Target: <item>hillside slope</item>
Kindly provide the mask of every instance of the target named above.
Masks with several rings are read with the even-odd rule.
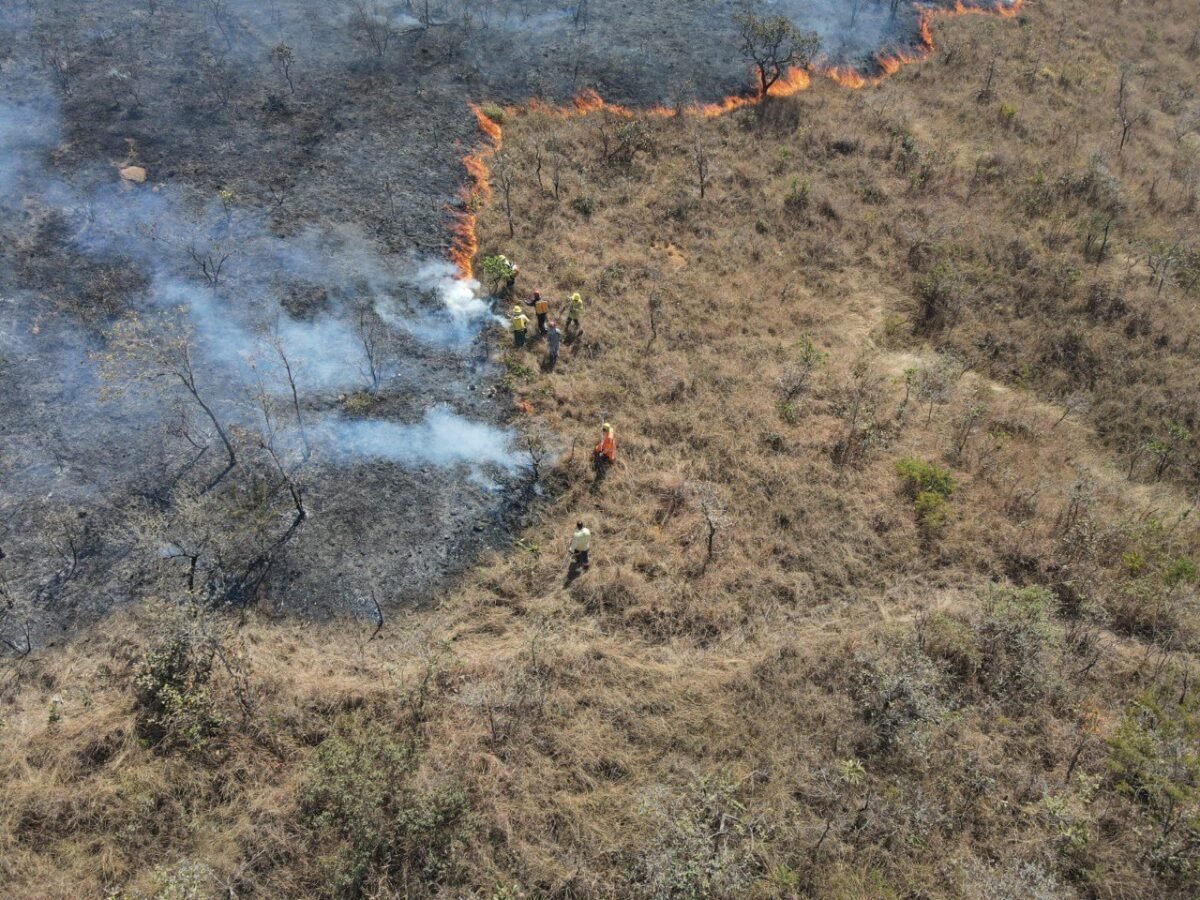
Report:
[[[1198,693],[1196,359],[1200,138],[1195,1],[1098,7],[1073,1],[1032,6],[1010,23],[971,16],[937,22],[938,55],[860,92],[817,79],[810,91],[716,118],[483,108],[503,130],[503,150],[489,160],[496,199],[479,214],[481,256],[502,252],[521,264],[520,289],[586,296],[585,333],[545,372],[540,341],[519,352],[497,328],[494,351],[531,446],[562,444],[527,527],[510,551],[484,560],[438,607],[385,623],[312,626],[249,614],[235,621],[166,604],[116,617],[96,632],[8,665],[2,685],[0,875],[20,896],[122,896],[1187,897],[1200,891],[1200,697]],[[596,533],[592,569],[567,586],[564,552],[577,518]],[[616,424],[621,459],[599,484],[588,457],[603,420]],[[701,199],[698,156],[709,172]]]

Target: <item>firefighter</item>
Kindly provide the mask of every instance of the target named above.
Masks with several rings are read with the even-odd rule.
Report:
[[[601,439],[594,449],[594,463],[598,470],[611,466],[617,459],[617,443],[613,426],[607,422],[602,425]]]
[[[582,317],[584,306],[583,298],[579,292],[575,292],[571,296],[568,303],[566,331],[569,335],[573,331],[572,326],[574,326],[574,333],[577,334],[581,333],[582,327]]]
[[[510,262],[507,257],[503,257],[509,268],[509,273],[505,281],[502,291],[503,297],[511,297],[515,292],[516,281],[519,273],[519,266]]]
[[[578,521],[570,546],[570,551],[572,555],[571,565],[573,569],[586,570],[590,568],[590,545],[592,536],[590,530],[586,528],[583,522]]]
[[[532,303],[536,317],[539,334],[545,334],[547,329],[547,320],[549,309],[549,302],[543,299],[539,291],[534,290]]]
[[[547,335],[548,359],[548,366],[551,370],[556,366],[562,335],[557,325],[556,320],[550,320],[548,324]]]
[[[510,322],[513,334],[514,342],[514,347],[521,348],[525,345],[529,320],[519,305],[515,305],[512,309],[510,316]]]

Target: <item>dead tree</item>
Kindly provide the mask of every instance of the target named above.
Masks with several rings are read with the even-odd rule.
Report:
[[[350,28],[356,39],[373,52],[375,56],[381,57],[387,52],[395,35],[395,30],[377,2],[365,0],[350,0],[351,10]]]
[[[166,381],[182,387],[185,393],[211,424],[225,451],[227,461],[224,469],[210,480],[200,493],[207,493],[238,465],[238,457],[230,434],[201,389],[190,327],[178,318],[165,316],[153,324],[136,317],[130,317],[114,326],[108,333],[108,350],[100,355],[101,371],[110,389],[121,390],[124,382],[130,378],[149,382]]]
[[[364,353],[363,374],[369,380],[371,393],[377,392],[381,384],[384,359],[383,336],[375,317],[366,306],[360,309],[357,324],[357,334]]]
[[[663,307],[662,299],[660,294],[656,292],[652,292],[649,297],[647,303],[648,308],[650,336],[647,343],[647,349],[648,351],[658,338],[660,321],[662,317]]]
[[[1147,121],[1149,116],[1146,111],[1134,111],[1131,105],[1131,68],[1127,65],[1121,68],[1118,90],[1117,110],[1121,133],[1118,149],[1118,156],[1120,156],[1130,137],[1134,127]]]
[[[696,172],[700,199],[704,200],[710,174],[710,156],[707,148],[698,136],[693,145],[693,160]]]
[[[215,287],[219,284],[222,273],[227,262],[233,255],[233,251],[226,251],[219,245],[213,248],[201,249],[193,244],[188,247],[188,254],[199,270],[202,277],[209,285]]]
[[[715,542],[718,534],[732,524],[732,519],[729,515],[724,501],[714,484],[706,482],[696,482],[689,485],[693,501],[703,520],[706,555],[700,570],[701,576],[705,573],[715,554]]]
[[[293,96],[296,91],[291,74],[291,68],[295,61],[295,54],[293,49],[285,43],[280,43],[271,50],[270,57],[289,87],[290,92]]]
[[[541,481],[544,468],[553,455],[552,439],[544,428],[535,424],[522,431],[519,440],[519,445],[528,460],[535,484]]]

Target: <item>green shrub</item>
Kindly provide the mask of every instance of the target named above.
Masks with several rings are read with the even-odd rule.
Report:
[[[1027,588],[995,588],[986,595],[983,602],[983,615],[977,627],[981,657],[981,680],[988,692],[996,697],[1023,703],[1043,697],[1054,689],[1053,653],[1060,646],[1060,633],[1051,621],[1049,612],[1054,602],[1054,596],[1045,588],[1031,587]]]
[[[1197,871],[1196,847],[1200,845],[1200,732],[1200,701],[1194,691],[1179,695],[1178,689],[1159,685],[1132,702],[1108,743],[1108,768],[1117,790],[1135,800],[1149,814],[1155,828],[1137,830],[1145,835],[1144,857],[1156,868],[1195,878]]]
[[[651,844],[643,854],[632,893],[661,898],[745,897],[763,868],[755,848],[764,835],[736,798],[736,784],[728,777],[702,777],[693,782],[685,796],[674,802],[654,803],[649,810],[658,821]]]
[[[585,195],[581,195],[574,199],[571,203],[572,208],[580,215],[586,219],[590,219],[596,209],[596,205],[595,201],[592,197]]]
[[[499,125],[503,125],[506,120],[506,113],[504,108],[494,103],[490,103],[482,106],[480,110],[485,117]]]
[[[489,279],[495,289],[512,277],[517,270],[505,255],[492,255],[484,258],[481,265],[482,271]]]
[[[949,522],[950,510],[950,505],[942,494],[931,491],[922,491],[917,497],[914,504],[919,527],[926,533],[931,535],[940,533]]]
[[[1198,572],[1196,564],[1189,558],[1180,558],[1172,561],[1168,566],[1164,574],[1164,580],[1168,585],[1173,587],[1183,584],[1192,584],[1197,580]]]
[[[139,737],[162,750],[178,747],[191,751],[202,751],[223,724],[223,718],[216,709],[210,687],[217,650],[216,643],[182,629],[166,641],[146,654],[135,680],[136,728]]]
[[[411,782],[419,757],[413,745],[401,741],[378,723],[356,723],[325,739],[318,747],[300,798],[313,849],[319,854],[322,871],[322,895],[352,897],[397,891],[407,897],[416,887],[424,895],[430,886],[452,881],[456,854],[470,835],[469,803],[461,790],[452,786],[419,791]]]
[[[915,499],[922,493],[934,494],[944,498],[952,496],[957,486],[953,475],[947,470],[934,463],[912,458],[907,458],[896,462],[896,472],[904,479],[906,492]]]
[[[941,697],[943,675],[927,656],[901,647],[900,652],[884,652],[877,655],[860,657],[858,677],[853,689],[853,695],[858,704],[860,713],[875,734],[877,751],[885,753],[907,744],[920,744],[924,736],[924,726],[940,719],[946,710]]]
[[[810,205],[811,186],[809,182],[793,178],[789,190],[783,201],[785,208],[790,212],[797,214],[805,213]]]

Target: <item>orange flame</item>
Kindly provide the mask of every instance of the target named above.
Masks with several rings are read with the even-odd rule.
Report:
[[[488,160],[503,148],[502,126],[486,115],[478,105],[471,103],[470,107],[486,140],[482,147],[463,159],[470,180],[460,193],[460,208],[454,210],[450,256],[464,278],[472,277],[474,259],[479,247],[477,232],[477,209],[492,199]],[[868,75],[850,66],[817,65],[815,73],[849,90],[877,86],[904,66],[926,60],[935,50],[931,24],[935,18],[970,14],[993,15],[1006,19],[1015,18],[1022,10],[1025,0],[992,0],[990,4],[969,5],[957,0],[953,9],[919,9],[918,28],[919,44],[915,52],[883,51],[875,57],[878,74]],[[630,119],[637,115],[662,118],[683,114],[712,118],[761,103],[764,98],[759,94],[729,96],[718,102],[693,104],[685,107],[657,106],[636,110],[606,101],[594,90],[588,89],[576,96],[571,106],[555,106],[534,98],[525,105],[527,110],[563,119],[603,112]],[[810,89],[813,75],[806,68],[792,68],[768,89],[767,96],[776,97],[788,96]],[[505,114],[516,115],[520,110],[507,108]]]
[[[477,104],[469,103],[470,108],[487,140],[484,145],[464,158],[464,165],[468,174],[468,182],[460,192],[459,207],[452,211],[454,221],[451,227],[451,239],[450,258],[464,278],[472,278],[474,258],[478,250],[477,223],[478,219],[476,209],[492,200],[492,192],[488,160],[502,148],[503,134],[500,125],[485,114]]]

